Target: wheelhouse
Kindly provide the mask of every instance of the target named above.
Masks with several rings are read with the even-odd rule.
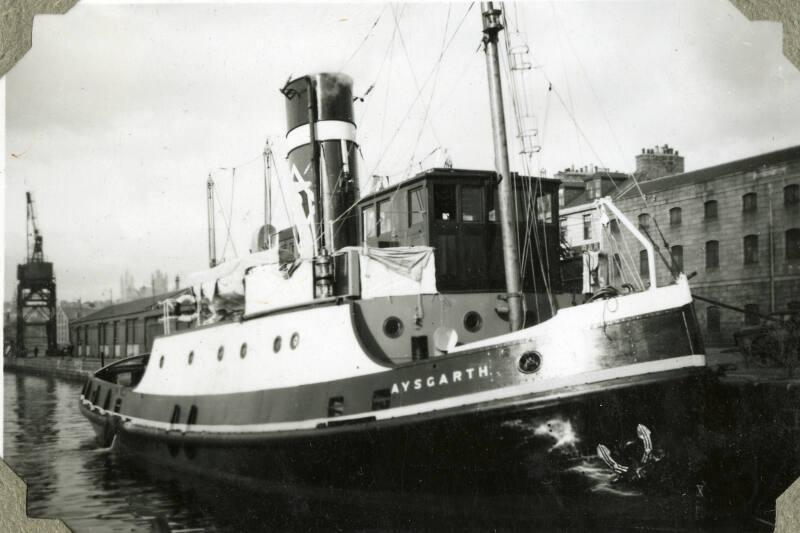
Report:
[[[505,290],[502,243],[497,205],[498,186],[496,173],[489,171],[433,168],[406,181],[372,194],[360,200],[358,207],[360,242],[372,247],[429,246],[435,248],[437,288],[445,292],[477,292]],[[517,224],[523,288],[526,292],[543,292],[546,284],[554,290],[560,282],[559,269],[558,189],[559,180],[513,175]]]

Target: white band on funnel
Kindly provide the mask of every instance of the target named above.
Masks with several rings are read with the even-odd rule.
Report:
[[[316,141],[341,140],[355,142],[356,136],[356,127],[351,122],[332,120],[316,121]],[[287,145],[287,153],[298,147],[309,143],[310,139],[309,124],[296,127],[286,134]]]

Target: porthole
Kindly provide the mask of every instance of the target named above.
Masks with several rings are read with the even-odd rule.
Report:
[[[542,361],[541,355],[535,351],[528,351],[521,355],[518,362],[518,367],[521,372],[526,373],[532,373],[536,372],[540,369]]]
[[[290,346],[292,350],[296,349],[299,344],[299,333],[295,332],[292,336],[290,340]]]
[[[240,356],[242,359],[246,357],[247,351],[247,343],[243,343],[240,348]]]
[[[164,357],[163,354],[160,358],[159,363],[159,368],[163,368],[164,362]]]
[[[482,327],[482,317],[478,312],[470,311],[465,314],[463,321],[464,326],[467,331],[474,333],[479,331]]]
[[[224,355],[224,347],[222,346],[220,346],[218,350],[217,357],[218,361],[220,361],[223,359]]]
[[[276,336],[273,343],[273,350],[276,354],[277,353],[281,350],[282,342],[281,336]]]
[[[191,350],[188,356],[188,363],[190,366],[193,362],[194,356],[194,352],[192,351]]]
[[[383,324],[383,331],[385,335],[391,338],[398,338],[402,334],[403,330],[403,325],[402,321],[398,317],[391,316],[385,320]]]

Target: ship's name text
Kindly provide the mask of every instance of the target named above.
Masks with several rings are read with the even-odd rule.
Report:
[[[482,365],[478,367],[470,367],[463,370],[454,370],[448,373],[441,373],[437,375],[431,375],[424,378],[417,378],[413,380],[404,381],[393,383],[391,390],[391,395],[404,393],[415,390],[420,390],[424,388],[430,388],[447,385],[464,381],[489,377],[489,365]]]

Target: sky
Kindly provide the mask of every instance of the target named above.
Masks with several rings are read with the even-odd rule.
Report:
[[[367,95],[354,107],[363,159],[360,170],[363,189],[373,174],[388,175],[393,183],[440,162],[445,148],[456,167],[492,169],[493,156],[479,4],[370,4],[80,4],[63,16],[37,16],[31,51],[5,76],[5,300],[14,292],[16,264],[25,259],[25,191],[33,191],[46,257],[55,264],[59,300],[118,298],[120,277],[127,269],[142,286],[156,269],[183,276],[207,266],[206,179],[211,173],[218,191],[217,248],[228,257],[247,253],[251,237],[263,217],[263,145],[271,140],[278,164],[276,180],[286,176],[284,99],[278,90],[289,77],[319,71],[342,71],[353,77],[356,95]],[[551,175],[571,165],[593,164],[630,172],[640,149],[668,143],[685,155],[687,171],[800,144],[800,73],[781,53],[781,26],[768,22],[750,22],[726,0],[506,3],[510,37],[529,46],[532,68],[519,74],[520,106],[525,106],[542,148],[530,165]],[[513,156],[512,169],[523,170],[521,158]]]

